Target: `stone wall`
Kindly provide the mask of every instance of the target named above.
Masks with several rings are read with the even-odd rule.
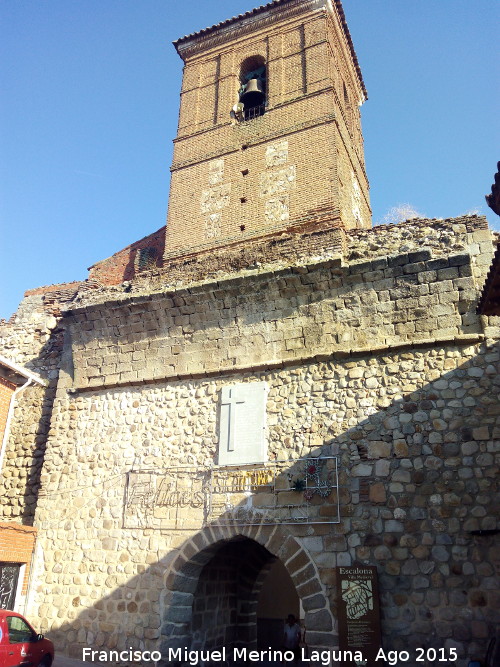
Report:
[[[283,459],[318,452],[338,454],[341,461],[341,524],[304,526],[289,529],[318,568],[319,578],[335,617],[336,593],[333,567],[359,561],[378,565],[381,584],[384,638],[388,647],[404,649],[409,645],[457,646],[461,656],[484,652],[498,602],[493,569],[499,555],[488,531],[495,527],[495,458],[499,437],[499,355],[497,347],[429,345],[418,350],[359,356],[348,360],[317,362],[281,370],[236,376],[240,381],[265,380],[270,384],[268,411],[270,456]],[[52,438],[43,480],[47,495],[41,499],[38,520],[46,560],[36,607],[44,630],[53,632],[66,650],[100,641],[106,647],[152,645],[161,625],[159,592],[168,563],[191,534],[122,528],[125,473],[130,467],[160,470],[190,460],[206,464],[216,457],[218,394],[228,380],[224,377],[67,395],[56,403]],[[134,600],[127,622],[144,630],[128,632],[119,609]],[[139,611],[145,595],[151,601],[147,613]],[[463,619],[463,608],[468,609],[467,623]],[[311,637],[316,628],[308,621]]]
[[[49,384],[45,387],[34,385],[29,386],[16,397],[0,478],[0,518],[11,521],[16,520],[29,525],[33,523],[40,484],[40,477],[50,424],[52,405],[56,388],[62,343],[62,335],[57,326],[57,318],[52,314],[53,304],[46,308],[44,304],[44,295],[47,290],[51,294],[51,287],[37,290],[25,297],[18,310],[11,320],[0,325],[0,346],[2,355],[36,373]],[[76,290],[76,284],[69,290],[74,294]]]
[[[482,263],[474,271],[477,287],[481,286],[491,252],[492,237],[485,217],[467,216],[443,220],[416,219],[395,225],[381,225],[369,230],[345,230],[340,221],[329,209],[316,209],[299,225],[290,224],[286,229],[266,234],[257,239],[238,240],[214,251],[210,249],[169,259],[160,270],[149,270],[136,274],[132,283],[123,287],[108,287],[117,283],[112,264],[110,274],[107,273],[108,259],[100,264],[102,286],[91,280],[81,283],[76,283],[78,292],[75,301],[87,305],[94,302],[126,290],[129,295],[141,293],[150,294],[159,288],[163,290],[184,285],[232,276],[248,269],[279,269],[295,265],[305,264],[311,260],[340,258],[349,263],[361,260],[426,249],[430,251],[433,257],[439,257],[453,252],[460,253],[473,243],[474,256]],[[69,302],[67,298],[59,299],[63,305]],[[44,302],[48,301],[50,294],[44,293]],[[34,293],[48,288],[40,288],[29,292]],[[121,256],[126,249],[116,254]]]
[[[31,610],[62,649],[80,657],[83,646],[136,648],[177,645],[194,614],[192,602],[201,568],[211,560],[199,557],[209,545],[246,534],[284,562],[303,602],[310,647],[335,645],[336,587],[334,567],[358,562],[376,565],[379,572],[384,645],[396,650],[414,646],[457,647],[460,667],[474,656],[483,655],[498,618],[496,508],[500,430],[500,355],[494,327],[484,336],[483,322],[475,313],[481,275],[487,273],[483,253],[493,254],[482,229],[443,222],[424,232],[422,222],[388,231],[388,245],[396,254],[343,265],[338,260],[312,262],[294,269],[243,273],[237,278],[130,298],[111,291],[114,299],[75,309],[63,319],[67,330],[62,373],[55,402],[37,517],[43,555]],[[216,461],[220,392],[228,383],[264,381],[269,385],[267,416],[269,458],[284,461],[320,454],[340,457],[340,523],[298,525],[244,528],[235,521],[224,528],[155,530],[138,522],[134,528],[124,523],[124,500],[129,470],[154,470],[161,474],[185,463],[208,469]],[[168,589],[179,559],[184,563],[179,588]],[[358,251],[363,253],[376,236],[376,231],[359,238]],[[421,249],[421,231],[435,249]],[[283,336],[271,341],[269,332],[281,329]]]
[[[67,386],[79,388],[148,381],[288,363],[301,359],[417,344],[438,340],[452,341],[457,337],[482,336],[482,323],[471,307],[477,297],[477,285],[483,282],[493,250],[488,231],[480,228],[468,233],[465,225],[457,225],[456,235],[450,237],[461,250],[445,255],[434,253],[432,247],[418,250],[400,243],[415,230],[395,232],[395,246],[400,253],[345,265],[340,258],[323,261],[310,261],[300,266],[273,270],[257,268],[235,278],[228,276],[215,282],[206,282],[173,291],[151,293],[151,287],[134,296],[113,296],[113,300],[74,309],[66,316],[66,325],[71,342],[72,368],[68,368]],[[445,225],[444,231],[429,228],[430,232],[437,232],[435,246],[449,230]],[[363,241],[361,237],[357,252],[363,253]],[[373,239],[373,231],[365,236]]]

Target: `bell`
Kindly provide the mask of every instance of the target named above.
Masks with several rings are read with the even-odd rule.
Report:
[[[240,101],[244,104],[246,108],[251,108],[263,105],[265,101],[264,89],[261,79],[250,79],[246,85],[244,92],[240,96]]]

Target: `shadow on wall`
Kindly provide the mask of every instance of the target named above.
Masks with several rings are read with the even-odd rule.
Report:
[[[49,380],[47,387],[29,385],[17,398],[12,422],[0,478],[0,492],[1,516],[7,520],[19,520],[23,525],[33,526],[38,499],[42,470],[50,425],[51,416],[57,385],[58,360],[62,346],[62,331],[56,327],[52,332],[36,357],[30,360],[30,367]]]
[[[163,265],[163,257],[165,246],[165,225],[157,231],[130,245],[107,258],[96,263],[89,268],[89,280],[96,280],[103,285],[118,285],[125,281],[131,281],[140,273],[158,268]]]
[[[483,349],[480,356],[465,358],[462,348],[438,349],[387,353],[380,362],[385,391],[379,394],[358,368],[369,371],[371,359],[310,364],[305,373],[325,378],[321,389],[311,390],[308,406],[325,405],[326,392],[337,367],[346,367],[360,422],[342,433],[334,413],[322,411],[326,427],[323,445],[311,450],[311,455],[331,453],[340,456],[341,524],[324,526],[241,526],[234,519],[234,511],[222,516],[225,526],[208,525],[192,537],[159,534],[149,527],[123,531],[120,520],[99,520],[106,496],[81,502],[79,506],[92,504],[92,526],[101,525],[110,536],[102,540],[79,539],[81,551],[62,546],[65,526],[85,525],[78,516],[41,526],[47,544],[54,540],[54,553],[46,553],[45,581],[36,588],[42,629],[56,642],[58,651],[81,658],[83,649],[152,649],[182,646],[216,646],[226,642],[257,643],[257,601],[269,568],[278,558],[284,563],[303,605],[310,647],[336,646],[334,565],[347,565],[354,561],[377,566],[380,584],[383,642],[390,650],[450,646],[457,646],[461,667],[471,658],[485,655],[488,642],[499,619],[500,598],[494,568],[500,568],[500,556],[494,506],[497,475],[493,457],[499,434],[500,384],[498,348]],[[418,387],[425,359],[432,377],[424,386]],[[144,554],[129,556],[129,544],[139,545]],[[171,550],[161,555],[167,536]],[[264,371],[254,377],[266,379]]]

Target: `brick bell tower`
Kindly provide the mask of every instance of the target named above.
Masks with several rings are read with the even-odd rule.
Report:
[[[282,233],[343,225],[346,229],[371,227],[371,217],[359,109],[367,96],[340,0],[276,0],[271,3],[177,40],[174,44],[184,63],[178,131],[174,147],[166,242],[165,259]]]

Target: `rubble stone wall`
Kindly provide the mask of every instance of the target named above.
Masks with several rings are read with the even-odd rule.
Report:
[[[197,530],[167,530],[128,526],[123,515],[128,471],[138,470],[166,471],[185,463],[208,468],[216,459],[221,388],[236,382],[268,382],[267,418],[269,459],[286,460],[320,454],[340,457],[340,523],[282,526],[278,540],[272,527],[244,528],[235,523],[225,528],[206,528],[214,540],[247,534],[288,563],[304,607],[310,647],[335,645],[336,587],[334,567],[358,562],[377,565],[380,583],[384,644],[398,650],[411,646],[457,648],[460,667],[474,656],[483,655],[498,618],[498,581],[494,575],[500,559],[495,502],[500,438],[500,355],[496,328],[484,336],[483,322],[475,313],[483,251],[492,254],[491,243],[464,228],[456,231],[447,254],[420,250],[400,248],[400,253],[344,266],[337,261],[310,262],[306,267],[248,275],[161,294],[110,301],[75,310],[65,318],[67,333],[63,367],[54,408],[37,516],[42,556],[32,608],[61,649],[81,658],[82,646],[155,648],[176,641],[175,630],[192,619],[191,593],[166,591],[173,561],[181,554],[186,565],[186,582],[192,579],[204,539]],[[273,321],[283,329],[282,344],[265,339]]]
[[[266,380],[270,386],[268,405],[269,456],[283,459],[322,453],[340,456],[341,524],[287,527],[316,566],[320,584],[335,618],[336,594],[334,566],[360,562],[378,565],[381,586],[384,641],[391,647],[403,649],[409,645],[457,647],[464,667],[465,656],[482,655],[497,618],[498,594],[494,568],[500,553],[488,531],[495,527],[495,490],[500,429],[499,394],[500,360],[498,346],[434,344],[418,349],[305,364],[280,370],[165,383],[61,395],[56,404],[43,481],[47,496],[41,498],[37,518],[45,562],[33,612],[39,615],[43,630],[53,633],[62,648],[76,655],[83,645],[154,647],[162,629],[161,592],[169,563],[194,533],[123,528],[123,505],[127,471],[132,468],[162,471],[187,461],[208,465],[216,456],[219,396],[223,386],[232,381]],[[306,619],[311,645],[327,645],[336,638],[312,618]],[[238,526],[221,532],[226,538],[239,533]],[[316,590],[302,595],[306,605]],[[260,529],[262,540],[270,529]]]
[[[29,525],[33,523],[40,484],[40,477],[50,423],[52,404],[56,388],[62,343],[62,337],[55,317],[44,309],[43,291],[36,290],[22,301],[17,312],[10,321],[0,324],[0,347],[4,356],[38,374],[48,383],[46,387],[30,385],[16,396],[0,478],[0,519],[16,521]]]

